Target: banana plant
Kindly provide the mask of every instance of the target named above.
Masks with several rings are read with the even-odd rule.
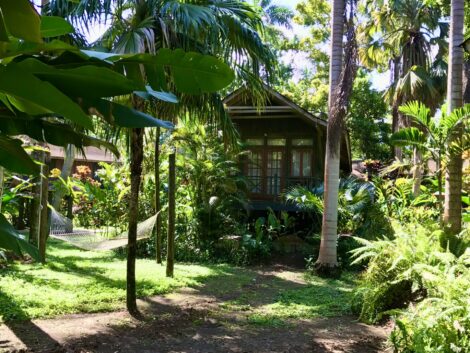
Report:
[[[39,141],[64,146],[71,143],[80,149],[87,145],[102,146],[117,153],[114,146],[93,136],[94,120],[98,117],[113,126],[134,128],[151,127],[173,128],[173,124],[156,118],[121,103],[116,97],[133,94],[148,99],[157,99],[173,103],[177,102],[176,96],[160,90],[170,78],[175,88],[182,93],[196,93],[213,92],[223,88],[232,82],[235,74],[226,64],[211,56],[177,50],[162,49],[154,55],[146,54],[117,54],[83,50],[53,38],[73,32],[73,27],[62,18],[40,16],[28,0],[0,1],[0,166],[19,174],[38,175],[41,167],[31,159],[17,135],[25,135]],[[11,226],[1,226],[0,231],[1,247],[16,251],[18,246],[8,247],[4,244],[18,244],[19,238]],[[146,83],[141,67],[145,68]]]

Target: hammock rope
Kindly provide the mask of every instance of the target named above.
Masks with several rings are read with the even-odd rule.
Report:
[[[73,229],[72,221],[68,218],[62,215],[56,211],[52,210],[51,216],[50,237],[64,241],[84,250],[99,251],[111,250],[127,246],[128,242],[128,231],[123,232],[114,236],[109,234],[108,230],[92,230],[80,228],[76,229]],[[137,241],[149,238],[151,235],[158,215],[155,215],[137,224]]]

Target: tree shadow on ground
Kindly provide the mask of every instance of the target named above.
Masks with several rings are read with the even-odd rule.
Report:
[[[9,329],[13,335],[20,339],[26,348],[40,352],[49,353],[62,351],[61,345],[45,331],[30,320],[26,319],[28,316],[19,305],[14,305],[12,309],[15,314],[18,318],[22,318],[23,320],[19,322],[6,322],[5,324]],[[0,338],[0,351],[7,350],[11,342],[9,336]],[[4,293],[0,289],[0,303],[5,302],[15,303],[14,299]]]

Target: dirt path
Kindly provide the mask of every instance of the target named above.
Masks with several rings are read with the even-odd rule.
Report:
[[[270,302],[287,286],[292,289],[306,285],[301,272],[290,269],[256,269],[253,280],[238,290],[224,291],[219,281],[197,289],[186,288],[172,294],[139,300],[139,307],[143,314],[144,320],[135,320],[124,312],[78,315],[71,315],[49,320],[36,320],[0,326],[0,352],[71,352],[82,353],[95,352],[112,353],[157,352],[180,353],[215,353],[238,352],[243,353],[264,352],[359,353],[382,352],[381,347],[386,335],[384,328],[369,326],[355,322],[352,317],[344,317],[308,320],[291,320],[285,325],[267,325],[263,326],[250,324],[247,320],[248,315],[261,305]],[[234,311],[225,304],[241,296],[247,296],[249,305]],[[230,288],[228,280],[225,287]]]

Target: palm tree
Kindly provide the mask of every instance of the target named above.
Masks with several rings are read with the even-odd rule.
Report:
[[[389,67],[391,74],[391,85],[385,96],[386,100],[392,105],[392,131],[395,132],[408,124],[405,117],[400,114],[398,107],[410,100],[424,100],[428,106],[437,108],[442,102],[445,81],[442,76],[445,72],[443,59],[444,53],[443,47],[447,29],[446,24],[439,21],[442,16],[439,7],[430,5],[422,0],[393,0],[389,1],[379,0],[363,0],[363,6],[369,19],[361,27],[360,42],[364,44],[361,49],[360,56],[363,63],[369,66]],[[432,60],[431,46],[433,42],[439,45],[438,55]],[[401,149],[395,148],[395,155],[401,159]],[[439,29],[439,36],[434,36]]]
[[[344,119],[346,115],[346,109],[351,93],[356,70],[357,47],[355,37],[355,29],[353,24],[354,2],[350,3],[350,13],[347,22],[347,44],[345,50],[345,62],[342,66],[345,4],[343,0],[333,0],[331,19],[331,50],[330,63],[329,114],[327,132],[324,184],[324,210],[322,222],[322,231],[319,255],[316,265],[317,272],[322,275],[333,276],[340,273],[337,258],[337,234],[338,206],[340,151],[340,144],[343,133]]]
[[[442,170],[443,161],[447,161],[452,154],[454,150],[458,150],[460,154],[468,147],[463,144],[457,146],[452,144],[453,137],[457,129],[461,126],[467,127],[467,122],[470,117],[470,105],[467,105],[463,108],[454,109],[451,114],[447,114],[445,105],[441,110],[443,114],[439,117],[432,117],[430,108],[427,107],[422,103],[414,101],[400,107],[400,112],[411,119],[413,126],[405,128],[395,133],[391,137],[391,143],[395,145],[403,146],[410,146],[424,155],[425,153],[429,153],[431,158],[436,162],[436,173],[438,184],[439,200],[439,204],[442,205]]]
[[[464,0],[451,0],[451,20],[450,25],[448,79],[447,104],[449,115],[454,109],[463,106],[463,61],[464,49],[460,46],[464,39]],[[446,170],[445,183],[444,221],[449,227],[452,232],[457,233],[461,230],[462,217],[461,212],[462,167],[462,153],[459,152],[451,154]],[[457,129],[453,137],[454,141],[462,138],[462,129]]]
[[[275,68],[274,57],[268,47],[263,44],[257,31],[262,29],[262,22],[252,7],[243,2],[226,0],[192,1],[161,0],[150,2],[139,0],[129,0],[116,3],[110,28],[99,40],[99,44],[117,52],[138,53],[148,52],[152,53],[161,48],[190,50],[213,55],[222,59],[232,67],[241,82],[250,82],[253,90],[262,89],[262,80],[258,77],[263,67],[268,74]],[[221,128],[226,133],[234,132],[234,128],[224,112],[220,97],[216,94],[195,95],[187,94],[179,94],[180,105],[158,102],[153,105],[155,115],[162,116],[169,120],[175,121],[177,115],[197,112],[201,117]],[[135,247],[138,195],[142,158],[142,141],[143,131],[135,128],[131,133],[131,179],[131,202],[129,210],[128,280],[128,310],[136,313],[135,294]],[[173,272],[173,261],[171,251],[167,263],[167,275],[171,276]],[[144,109],[143,102],[134,96],[133,103]],[[159,157],[156,150],[155,170],[158,174]],[[161,238],[158,220],[155,233]],[[139,68],[125,67],[130,72]],[[168,215],[174,218],[174,211]],[[156,246],[162,241],[158,238]],[[162,90],[169,88],[163,85]],[[156,192],[160,191],[157,184]]]

